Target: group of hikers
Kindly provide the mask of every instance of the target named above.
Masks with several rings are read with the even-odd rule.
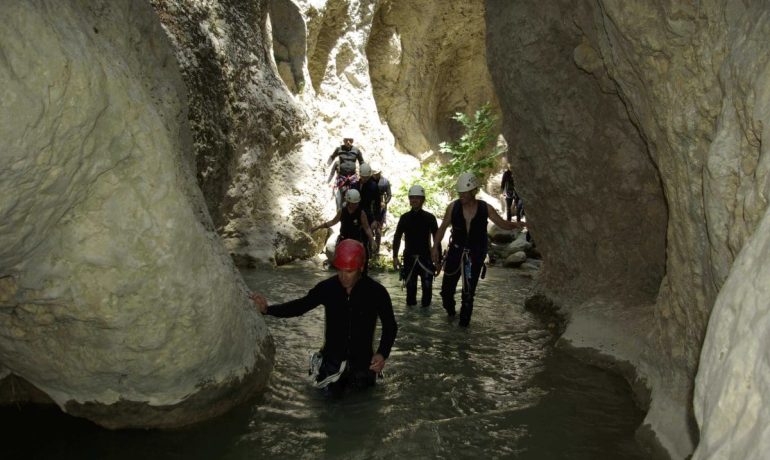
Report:
[[[279,317],[297,317],[320,305],[324,306],[326,324],[322,349],[311,360],[311,371],[315,385],[331,396],[338,396],[349,390],[372,386],[383,369],[392,347],[398,330],[389,293],[384,286],[367,276],[368,260],[380,247],[374,229],[380,230],[384,219],[384,206],[391,197],[388,183],[387,200],[383,199],[378,180],[350,138],[344,138],[344,144],[333,153],[331,160],[336,159],[337,188],[346,187],[337,213],[333,219],[311,228],[311,232],[340,223],[340,232],[332,263],[337,271],[336,275],[317,284],[305,296],[282,304],[270,305],[260,293],[252,293],[251,298],[261,313]],[[426,192],[420,184],[413,184],[408,191],[410,210],[399,217],[393,241],[393,267],[399,271],[406,288],[406,304],[412,306],[417,305],[417,279],[422,287],[421,306],[427,308],[432,302],[432,279],[443,271],[440,294],[443,307],[451,320],[457,316],[455,297],[458,283],[462,280],[458,326],[469,327],[477,285],[486,268],[484,264],[488,249],[487,223],[490,219],[498,227],[509,230],[522,227],[523,223],[511,221],[511,205],[508,206],[508,220],[503,219],[491,204],[476,198],[480,185],[474,173],[466,172],[459,175],[454,188],[460,197],[448,204],[440,226],[433,214],[423,209]],[[381,324],[381,336],[376,352],[372,347],[378,317]],[[443,253],[441,243],[448,228],[451,232],[448,247]],[[404,243],[403,264],[398,258],[402,236]],[[357,162],[360,179],[355,177]]]

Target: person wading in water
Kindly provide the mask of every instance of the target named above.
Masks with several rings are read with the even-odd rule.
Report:
[[[425,191],[422,186],[415,184],[408,190],[408,197],[411,209],[399,218],[393,241],[393,263],[394,269],[401,270],[400,276],[406,288],[406,304],[410,306],[417,304],[417,277],[421,282],[422,294],[421,303],[422,307],[428,307],[432,299],[432,282],[435,270],[431,257],[431,238],[436,234],[438,227],[436,217],[432,214],[422,209],[425,199]],[[402,234],[405,240],[404,261],[403,267],[398,258]],[[436,243],[440,245],[440,240]]]
[[[382,372],[395,340],[398,329],[388,291],[382,285],[363,274],[365,251],[363,245],[358,241],[346,238],[337,245],[333,263],[337,271],[336,275],[318,283],[303,297],[277,305],[270,305],[260,293],[253,293],[249,296],[261,313],[278,317],[294,317],[302,315],[320,305],[324,306],[325,320],[324,343],[319,353],[311,358],[311,370],[314,375],[314,384],[330,396],[341,396],[346,390],[367,388],[374,385],[378,374]],[[373,351],[373,340],[378,317],[381,325],[381,334],[378,349]]]
[[[474,294],[481,274],[488,248],[487,219],[502,229],[510,230],[523,227],[522,223],[505,221],[490,204],[475,198],[480,185],[474,173],[467,172],[460,175],[456,184],[456,190],[459,194],[459,199],[454,201],[448,206],[442,222],[435,235],[431,254],[434,264],[439,264],[440,244],[447,228],[451,225],[451,235],[447,254],[444,260],[444,272],[441,289],[442,305],[451,319],[456,315],[455,293],[458,281],[463,278],[459,326],[465,327],[469,325],[473,308]]]

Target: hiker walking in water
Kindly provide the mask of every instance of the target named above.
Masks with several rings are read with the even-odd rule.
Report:
[[[293,317],[302,315],[320,305],[324,306],[325,319],[324,342],[319,354],[314,355],[311,361],[315,387],[324,388],[325,395],[340,396],[347,390],[367,388],[374,385],[378,374],[382,371],[394,343],[398,327],[395,319],[390,297],[385,287],[363,274],[365,251],[363,245],[358,241],[346,238],[337,245],[333,262],[338,274],[320,282],[303,297],[279,305],[270,305],[262,295],[256,292],[251,294],[251,299],[262,314],[280,317]],[[381,326],[381,334],[378,348],[375,352],[372,347],[376,325],[378,318]]]
[[[368,261],[370,252],[369,246],[374,239],[366,214],[360,207],[361,196],[358,190],[354,189],[350,189],[346,192],[345,199],[346,205],[339,210],[333,219],[311,228],[310,231],[312,233],[322,228],[329,228],[339,222],[341,222],[338,242],[345,239],[351,239],[359,241],[363,244],[366,250],[366,255],[364,267],[364,274],[368,269]]]
[[[481,274],[488,247],[487,221],[490,220],[499,227],[508,230],[523,227],[521,223],[504,221],[492,206],[476,197],[479,187],[478,180],[473,173],[467,172],[460,175],[456,184],[456,190],[459,194],[459,199],[454,201],[447,207],[443,220],[434,237],[434,244],[432,248],[432,259],[435,264],[439,263],[440,249],[439,245],[447,229],[451,224],[451,235],[447,254],[444,261],[444,273],[441,290],[442,303],[450,319],[456,315],[456,302],[454,298],[458,281],[463,278],[459,326],[466,327],[470,324],[476,287]]]
[[[518,195],[515,189],[513,175],[508,164],[503,174],[501,181],[501,191],[504,196],[506,207],[506,220],[511,221],[514,213],[513,209],[517,209]],[[520,220],[517,214],[517,221]]]
[[[411,209],[399,218],[393,241],[393,268],[400,271],[400,276],[406,286],[406,303],[409,307],[417,304],[417,279],[420,279],[422,291],[421,304],[423,308],[430,305],[432,298],[432,282],[435,271],[435,267],[431,259],[431,241],[438,229],[437,220],[433,214],[422,209],[425,199],[425,191],[422,186],[415,184],[409,189],[408,196]],[[405,240],[405,245],[402,266],[398,257],[402,235]],[[434,242],[440,246],[440,240]]]
[[[377,182],[381,197],[380,225],[380,231],[375,234],[376,242],[376,246],[380,248],[380,238],[386,224],[387,207],[392,197],[391,185],[387,178],[383,177],[379,168],[373,168],[372,175],[372,180]]]
[[[360,165],[364,163],[364,159],[362,154],[358,148],[353,146],[353,138],[347,137],[343,139],[343,144],[335,149],[328,159],[328,164],[335,164],[332,172],[336,172],[335,185],[335,196],[337,209],[341,209],[345,192],[351,188],[356,188],[358,183],[358,178],[356,174],[357,164]]]
[[[366,214],[374,239],[371,240],[372,244],[372,250],[376,252],[378,249],[378,243],[381,226],[381,196],[377,182],[372,179],[372,169],[369,164],[365,163],[360,166],[360,176],[359,189],[361,196],[361,207]]]

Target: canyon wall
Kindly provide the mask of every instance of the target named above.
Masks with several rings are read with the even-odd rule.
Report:
[[[704,416],[753,415],[757,409],[706,410],[722,403],[741,406],[757,399],[759,387],[728,400],[724,383],[748,377],[747,367],[762,360],[756,352],[734,362],[714,358],[715,351],[746,340],[746,334],[766,335],[764,325],[744,319],[740,325],[730,313],[754,308],[728,293],[716,298],[728,278],[755,295],[764,279],[741,277],[733,262],[751,238],[765,245],[767,236],[757,229],[768,208],[767,147],[762,144],[768,116],[767,44],[760,38],[768,27],[767,11],[760,2],[549,2],[511,2],[487,0],[489,63],[505,118],[504,131],[539,246],[547,261],[538,289],[561,306],[571,321],[563,340],[572,346],[592,348],[633,364],[638,381],[651,389],[650,409],[645,422],[675,459],[688,456],[700,440],[699,457],[729,458],[707,446],[740,443],[749,457],[761,455],[758,423],[753,435]],[[710,323],[721,332],[705,333],[713,307],[715,318],[730,317],[729,325]],[[596,243],[592,252],[571,243],[586,236]],[[693,408],[693,384],[697,369],[699,393]],[[703,380],[726,371],[729,376],[718,382]],[[753,377],[767,387],[767,372]],[[752,257],[745,264],[763,265]],[[708,394],[722,399],[707,401]]]
[[[273,346],[263,321],[250,304],[244,285],[214,228],[195,178],[194,144],[188,121],[187,91],[168,40],[152,7],[139,1],[64,1],[6,1],[0,21],[0,85],[3,89],[0,114],[0,157],[0,355],[0,376],[13,383],[2,394],[4,401],[19,399],[18,381],[33,386],[69,413],[86,417],[108,427],[173,427],[217,416],[264,387],[272,365]]]
[[[641,436],[653,437],[675,458],[759,458],[766,452],[770,416],[761,401],[770,384],[766,358],[768,330],[768,154],[764,139],[770,108],[767,34],[770,20],[762,2],[598,2],[342,0],[74,2],[8,2],[0,23],[1,137],[0,218],[0,379],[21,379],[68,411],[110,427],[171,427],[218,415],[264,386],[272,361],[272,345],[262,319],[251,308],[235,265],[280,264],[319,253],[327,235],[306,233],[309,227],[335,215],[327,158],[343,136],[355,137],[365,156],[399,187],[458,127],[449,117],[456,111],[470,113],[488,100],[501,114],[517,187],[527,204],[529,226],[546,260],[536,292],[561,308],[569,322],[561,343],[623,370],[649,410]]]

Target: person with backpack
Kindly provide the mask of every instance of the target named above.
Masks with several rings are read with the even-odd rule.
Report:
[[[451,225],[451,235],[447,252],[444,261],[441,294],[443,306],[450,318],[454,318],[456,314],[456,302],[454,298],[458,281],[462,279],[461,307],[459,325],[468,328],[471,318],[476,288],[482,272],[485,268],[484,263],[488,248],[487,224],[489,220],[502,229],[510,230],[523,227],[521,223],[503,220],[494,208],[482,200],[476,198],[479,188],[479,181],[473,173],[465,172],[459,176],[455,188],[459,195],[459,199],[452,202],[447,208],[442,222],[435,235],[431,254],[433,262],[438,265],[440,253],[440,243],[447,229]]]
[[[337,147],[328,159],[328,164],[334,164],[333,172],[337,172],[334,185],[335,189],[335,196],[337,204],[337,209],[341,209],[344,195],[347,190],[351,188],[357,188],[358,180],[356,173],[357,165],[364,164],[364,159],[362,154],[358,148],[353,146],[353,137],[345,137],[341,146]]]
[[[431,259],[431,239],[436,234],[438,227],[436,218],[433,214],[422,209],[425,199],[425,189],[416,183],[408,190],[408,198],[411,209],[400,217],[396,229],[393,242],[393,268],[400,271],[400,277],[403,281],[406,288],[406,302],[407,306],[417,305],[417,279],[420,279],[422,292],[421,301],[422,307],[428,307],[432,299],[432,281],[436,270]],[[403,257],[404,263],[400,263],[398,256],[402,235],[405,240],[405,244]],[[440,246],[440,240],[436,243]]]
[[[365,250],[361,242],[351,239],[344,239],[336,247],[333,264],[337,271],[336,275],[318,283],[303,297],[277,305],[269,305],[264,296],[255,292],[250,295],[254,304],[262,314],[285,318],[300,316],[320,305],[324,306],[325,322],[323,346],[311,359],[314,386],[323,389],[326,396],[339,397],[351,390],[359,390],[375,385],[377,375],[381,373],[393,347],[398,329],[388,291],[384,286],[364,274]],[[381,326],[380,340],[377,349],[373,351],[373,342],[378,318]]]

